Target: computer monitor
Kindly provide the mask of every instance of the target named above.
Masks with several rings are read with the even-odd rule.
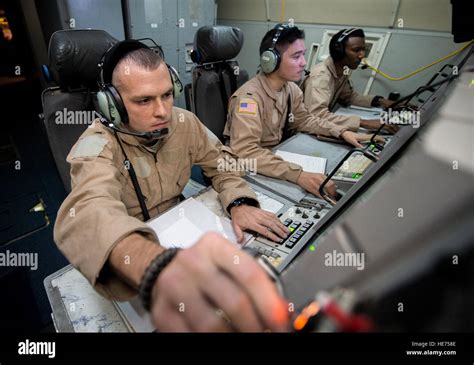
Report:
[[[472,78],[472,72],[461,80],[450,83],[448,87],[436,101],[440,108],[420,135],[412,138],[413,134],[398,139],[389,155],[384,155],[353,190],[342,199],[327,215],[332,221],[322,232],[318,231],[310,237],[301,253],[280,275],[287,299],[298,310],[314,300],[316,294],[322,291],[334,294],[339,288],[353,291],[357,304],[370,304],[365,309],[370,313],[377,300],[382,304],[384,298],[393,299],[394,307],[399,303],[423,303],[416,307],[410,306],[410,310],[415,310],[421,316],[425,315],[427,306],[442,306],[453,297],[452,288],[456,288],[456,297],[463,303],[473,290],[472,281],[466,286],[465,275],[461,275],[453,258],[462,257],[467,265],[472,265],[474,248],[471,203],[474,192],[472,185],[473,169],[453,170],[451,163],[453,157],[468,154],[473,142],[468,138],[457,138],[458,130],[470,117],[468,104],[459,101],[459,94],[466,92],[465,81]],[[415,318],[420,327],[446,331],[448,322],[424,322]],[[408,317],[403,320],[398,312],[394,311],[400,329],[413,328]],[[394,327],[384,326],[385,320],[379,320],[377,324],[380,331],[391,331]],[[412,296],[400,295],[399,288],[414,289],[409,291]],[[421,297],[416,295],[420,286],[412,283],[424,281]],[[453,306],[449,304],[446,319],[453,318]],[[381,305],[379,313],[390,318],[389,311]],[[452,274],[445,283],[434,285],[442,277]],[[455,154],[444,155],[442,151],[448,151],[456,148]],[[436,269],[438,263],[442,264],[438,274],[431,276]],[[452,324],[462,328],[464,324],[452,320]],[[438,296],[444,299],[437,303]],[[445,143],[440,149],[439,142]],[[470,257],[464,252],[471,252]]]

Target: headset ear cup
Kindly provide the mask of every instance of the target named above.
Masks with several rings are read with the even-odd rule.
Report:
[[[97,99],[99,112],[109,121],[113,121],[112,120],[110,113],[108,98],[106,94],[106,92],[101,89],[101,91],[97,92],[97,96],[96,94]]]
[[[114,112],[115,110],[115,116],[113,113],[112,117],[115,119],[114,124],[119,125],[123,123],[125,124],[128,123],[128,114],[126,110],[125,106],[119,93],[116,88],[112,85],[107,85],[107,92],[112,96],[111,98],[112,102],[111,102]]]
[[[168,69],[170,74],[171,80],[173,84],[173,95],[174,99],[177,99],[181,94],[183,90],[183,84],[176,69],[173,67],[167,64]]]
[[[335,45],[335,49],[337,53],[337,56],[338,60],[342,60],[344,57],[344,52],[345,54],[343,47],[342,42],[336,42]]]
[[[275,71],[279,68],[281,61],[281,57],[279,51],[276,49],[274,49],[273,52],[275,56],[275,67],[273,71]]]
[[[128,115],[120,95],[116,89],[111,85],[105,85],[97,94],[97,98],[100,112],[106,117],[106,119],[113,123],[116,127],[120,127],[124,123],[128,123]]]
[[[113,100],[112,96],[108,90],[104,90],[97,93],[97,98],[99,107],[99,111],[103,114],[106,119],[114,124],[114,126],[119,128],[122,123],[122,119],[119,113]]]
[[[276,70],[279,64],[279,56],[277,52],[274,51],[276,50],[266,49],[262,54],[260,58],[260,65],[263,72],[267,74],[271,73]]]

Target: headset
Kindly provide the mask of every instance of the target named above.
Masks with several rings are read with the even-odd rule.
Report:
[[[107,127],[117,132],[128,134],[149,139],[161,138],[168,133],[168,129],[165,128],[151,132],[134,133],[123,127],[129,123],[128,114],[119,92],[111,83],[113,70],[120,60],[132,51],[139,49],[151,49],[156,53],[164,60],[164,54],[162,48],[150,38],[136,40],[125,40],[117,43],[107,50],[103,55],[99,64],[98,82],[99,90],[97,94],[97,98],[100,114],[104,117],[99,119]],[[173,86],[173,98],[179,97],[183,90],[183,85],[175,68],[165,63],[169,72]],[[150,40],[155,46],[150,47],[143,43],[142,40]]]
[[[277,43],[283,31],[289,28],[290,26],[286,24],[277,24],[274,28],[276,32],[273,38],[271,47],[262,52],[260,59],[260,66],[263,72],[267,74],[271,73],[277,70],[281,62],[281,56],[279,52],[276,48]]]
[[[333,44],[333,48],[335,55],[336,60],[341,60],[344,58],[345,54],[345,47],[344,40],[352,33],[357,30],[359,30],[359,28],[347,28],[349,29],[344,29],[340,36],[338,38]]]

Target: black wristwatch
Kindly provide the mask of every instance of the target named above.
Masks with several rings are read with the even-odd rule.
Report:
[[[227,207],[227,211],[230,215],[231,208],[236,207],[242,205],[247,205],[257,207],[259,207],[259,205],[257,201],[253,199],[245,197],[243,197],[235,200]]]

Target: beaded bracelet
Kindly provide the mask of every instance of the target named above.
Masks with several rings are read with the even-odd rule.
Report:
[[[170,248],[172,249],[167,249],[156,256],[151,262],[145,271],[141,280],[139,288],[139,295],[141,299],[143,305],[146,310],[150,312],[151,306],[151,297],[153,287],[159,275],[163,270],[172,260],[176,255],[181,248]]]

